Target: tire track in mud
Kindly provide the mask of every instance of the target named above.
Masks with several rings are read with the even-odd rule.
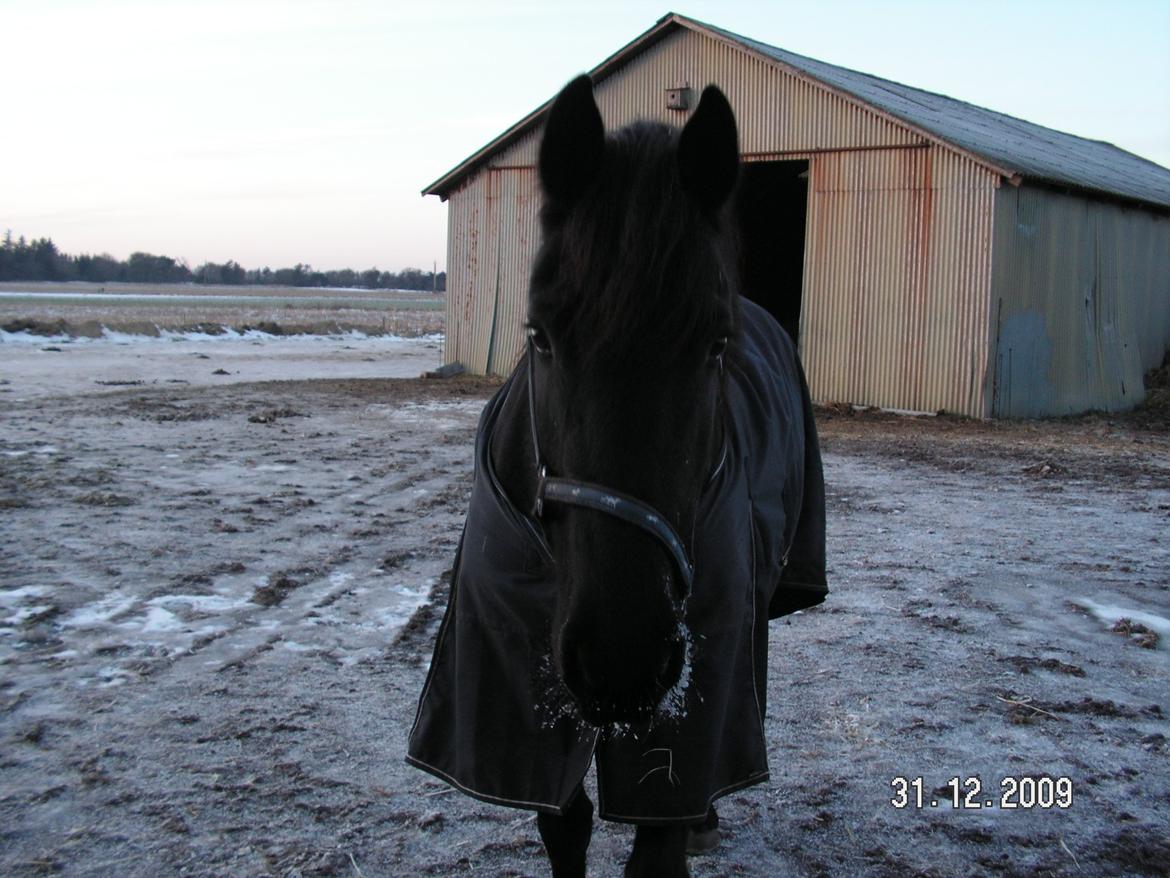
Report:
[[[280,537],[281,543],[299,547],[298,564],[276,569],[253,591],[239,625],[178,659],[181,664],[215,662],[216,672],[242,668],[268,652],[281,647],[318,654],[335,661],[353,660],[353,633],[363,611],[370,611],[369,590],[392,580],[419,585],[408,590],[406,606],[381,628],[385,635],[366,648],[380,649],[428,593],[454,550],[450,519],[461,514],[470,480],[467,475],[459,479],[464,486],[451,494],[450,475],[431,447],[421,451],[403,450],[384,463],[373,466],[367,476],[352,474],[331,493],[316,492],[310,506],[299,503],[301,488],[291,488],[297,523]],[[358,441],[348,457],[365,460],[378,454],[374,443]],[[345,624],[345,634],[337,638],[321,638],[321,630]],[[425,444],[426,437],[412,430],[398,436]],[[291,513],[275,510],[278,519]]]
[[[22,668],[21,682],[7,687],[9,697],[62,681],[61,670],[72,670],[72,685],[109,685],[171,671],[238,668],[275,649],[309,651],[346,663],[385,647],[450,565],[470,484],[470,442],[484,393],[450,402],[328,398],[307,417],[285,396],[262,387],[227,399],[215,418],[205,409],[197,420],[173,416],[188,403],[178,394],[138,393],[99,403],[29,406],[14,453],[0,458],[0,495],[9,495],[41,537],[30,554],[7,550],[10,615],[0,643],[18,647],[5,660]],[[50,436],[80,438],[47,444]]]

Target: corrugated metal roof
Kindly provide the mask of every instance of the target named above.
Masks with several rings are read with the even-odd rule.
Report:
[[[1008,177],[1019,177],[1170,207],[1170,171],[1108,143],[1081,138],[957,100],[789,52],[677,14],[667,14],[657,24],[590,71],[596,82],[617,71],[625,62],[678,27],[704,32],[732,43],[849,96],[969,154],[981,158]],[[426,188],[423,193],[445,196],[492,156],[542,121],[547,102]]]
[[[951,98],[809,58],[707,25],[693,22],[700,27],[790,67],[934,135],[938,138],[1025,178],[1116,195],[1163,206],[1170,206],[1170,170],[1108,143],[1078,137]]]

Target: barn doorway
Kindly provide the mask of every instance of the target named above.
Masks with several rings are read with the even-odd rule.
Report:
[[[743,294],[772,313],[794,341],[798,343],[802,295],[809,164],[807,160],[791,161],[752,161],[743,163],[736,209],[741,241],[741,281]]]

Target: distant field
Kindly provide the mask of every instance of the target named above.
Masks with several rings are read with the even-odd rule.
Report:
[[[349,331],[412,336],[443,331],[444,294],[413,291],[307,288],[271,286],[207,286],[188,284],[109,284],[0,282],[0,327],[50,334],[97,335],[104,329],[152,334],[161,329],[177,330],[225,326],[237,329],[260,326],[285,333]]]

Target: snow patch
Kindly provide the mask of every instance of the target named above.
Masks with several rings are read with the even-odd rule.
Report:
[[[148,604],[163,606],[169,604],[182,604],[188,606],[196,612],[213,613],[227,612],[248,606],[249,602],[243,598],[220,595],[167,595],[152,599]]]
[[[107,688],[120,685],[126,682],[130,679],[130,672],[122,668],[111,666],[107,666],[99,670],[96,675],[99,688]],[[80,681],[84,685],[85,681]]]
[[[687,713],[687,694],[690,684],[693,665],[694,639],[689,629],[683,621],[679,625],[678,635],[684,647],[684,660],[678,681],[663,697],[656,711],[656,716],[669,719],[682,719]]]
[[[50,590],[44,586],[25,586],[20,588],[0,591],[0,606],[14,606],[27,598],[36,598],[44,595]]]
[[[7,457],[14,458],[24,457],[30,455],[46,456],[59,453],[58,448],[51,445],[44,445],[39,447],[30,449],[6,449],[0,452],[0,453]]]
[[[1111,626],[1123,617],[1144,625],[1158,634],[1162,638],[1170,637],[1170,619],[1142,610],[1114,605],[1102,604],[1087,598],[1079,598],[1074,602],[1086,609],[1107,626]]]
[[[52,605],[36,605],[32,606],[21,607],[12,615],[0,620],[0,625],[8,627],[15,627],[22,624],[32,617],[52,609]]]
[[[174,613],[160,606],[150,606],[147,611],[145,618],[138,627],[142,633],[155,633],[182,630],[183,624]],[[126,622],[126,626],[135,625],[135,622]]]
[[[294,652],[302,653],[314,651],[320,647],[303,644],[290,640],[281,640],[278,644],[285,649]]]
[[[82,346],[106,344],[129,345],[162,341],[181,342],[213,343],[248,341],[301,341],[312,342],[324,339],[344,341],[415,341],[427,343],[441,343],[445,335],[437,333],[414,337],[391,335],[372,335],[358,330],[321,334],[299,334],[279,335],[254,329],[240,331],[224,325],[220,332],[182,331],[155,327],[155,334],[128,333],[103,326],[99,336],[77,336],[66,334],[41,335],[25,331],[11,332],[0,329],[0,345],[75,345]]]
[[[99,601],[79,608],[60,621],[60,625],[65,628],[85,628],[96,627],[109,622],[111,618],[131,608],[135,603],[135,598],[114,594]]]

